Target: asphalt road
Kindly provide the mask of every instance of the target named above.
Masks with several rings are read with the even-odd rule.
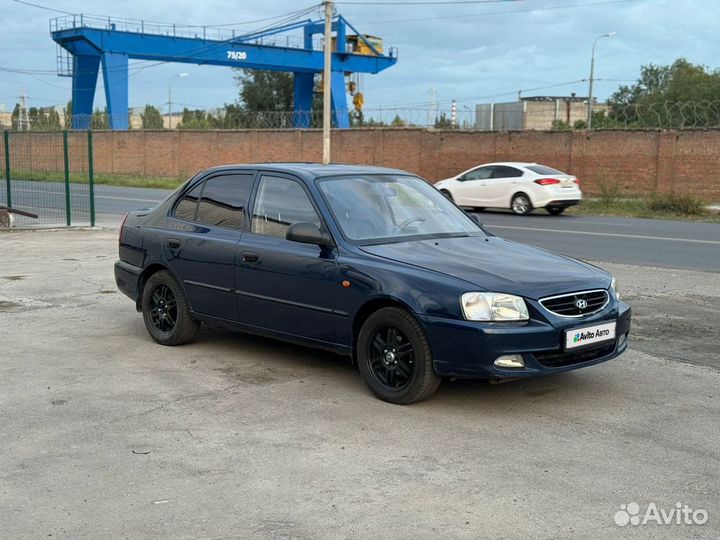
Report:
[[[598,260],[645,266],[651,266],[720,272],[720,224],[695,222],[588,216],[550,216],[541,211],[525,217],[489,211],[478,214],[488,230],[499,236],[548,249],[581,259]],[[152,207],[167,196],[171,190],[96,185],[95,189],[98,220],[100,225],[117,226],[120,216],[133,209]],[[63,184],[44,182],[42,189],[54,195],[61,205],[64,198],[56,196],[63,191]],[[37,189],[38,183],[34,182],[29,187],[19,183],[20,195],[24,190]]]

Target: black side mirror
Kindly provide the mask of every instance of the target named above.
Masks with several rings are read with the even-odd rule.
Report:
[[[293,224],[289,227],[286,233],[286,239],[291,241],[322,246],[329,246],[333,244],[331,237],[327,232],[321,232],[317,226],[311,223],[305,222],[301,222]]]
[[[479,227],[482,228],[483,226],[482,221],[476,214],[468,213],[468,217]]]

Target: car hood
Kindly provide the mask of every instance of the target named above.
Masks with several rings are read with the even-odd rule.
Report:
[[[569,292],[610,287],[611,276],[606,272],[586,263],[541,249],[495,237],[463,237],[412,241],[380,245],[362,246],[365,252],[388,259],[412,265],[458,278],[477,286],[482,290],[511,293],[533,299]]]

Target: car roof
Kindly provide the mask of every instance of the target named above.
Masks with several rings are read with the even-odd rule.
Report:
[[[278,172],[283,172],[309,175],[317,177],[350,174],[398,174],[407,175],[412,173],[398,169],[366,165],[357,165],[334,163],[325,165],[321,163],[307,162],[303,163],[297,162],[282,162],[278,163],[268,162],[263,163],[231,164],[214,167],[207,170],[224,170],[237,168],[240,169],[249,169],[270,170]]]
[[[499,165],[503,166],[524,167],[535,165],[540,165],[535,162],[493,162],[491,163],[487,163],[479,166],[494,166]]]

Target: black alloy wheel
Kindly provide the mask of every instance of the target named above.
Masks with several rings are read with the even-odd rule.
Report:
[[[356,358],[359,370],[370,390],[380,399],[397,404],[411,404],[427,398],[435,392],[442,380],[434,371],[432,356],[429,343],[423,329],[415,317],[407,311],[399,307],[388,307],[380,309],[369,316],[360,330],[357,340]]]
[[[390,327],[380,327],[375,333],[372,339],[371,357],[370,361],[373,375],[380,384],[390,390],[396,390],[404,388],[411,381],[414,370],[414,352],[411,344],[403,333],[398,328]]]
[[[169,346],[185,344],[193,340],[199,331],[200,323],[192,319],[190,309],[184,294],[174,278],[168,271],[163,270],[152,274],[148,279],[143,289],[141,302],[143,317],[147,331],[154,340],[158,343]]]
[[[175,327],[177,319],[177,301],[172,291],[167,285],[161,284],[152,291],[151,298],[150,315],[153,326],[161,332],[171,332]]]

